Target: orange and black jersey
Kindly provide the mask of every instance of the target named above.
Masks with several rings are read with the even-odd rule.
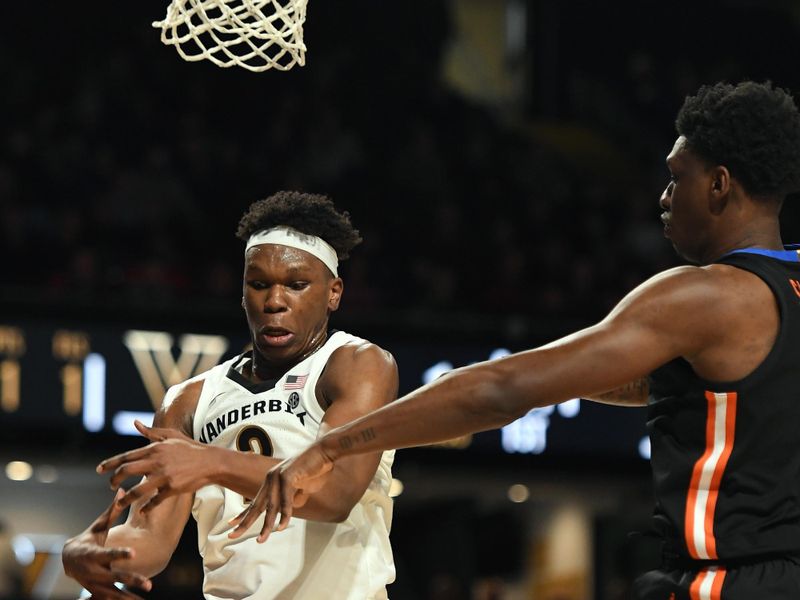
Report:
[[[665,541],[667,554],[691,561],[722,563],[783,554],[800,554],[800,250],[793,246],[781,252],[756,249],[738,250],[716,261],[749,271],[764,279],[776,297],[780,312],[780,328],[773,347],[761,365],[744,379],[730,383],[709,382],[698,377],[684,359],[672,361],[651,374],[648,426],[652,447],[651,461],[656,494],[655,527]]]

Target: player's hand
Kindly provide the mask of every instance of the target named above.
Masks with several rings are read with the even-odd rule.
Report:
[[[229,524],[237,526],[229,535],[230,539],[239,537],[251,527],[261,513],[267,513],[258,539],[259,544],[265,542],[273,530],[277,514],[281,514],[278,531],[285,529],[288,525],[294,508],[303,506],[307,500],[309,495],[314,493],[324,486],[334,465],[333,461],[323,452],[320,443],[315,443],[302,453],[295,457],[281,462],[269,471],[257,495],[247,509],[231,520]]]
[[[62,561],[65,573],[79,583],[91,593],[94,600],[121,600],[142,599],[128,590],[121,590],[115,587],[115,582],[149,591],[152,586],[151,581],[142,575],[118,569],[113,566],[114,561],[134,558],[135,550],[127,547],[106,548],[105,544],[109,530],[123,510],[117,502],[121,496],[120,489],[110,506],[83,532],[67,541],[62,552]]]
[[[148,427],[136,420],[135,425],[142,435],[149,439],[152,443],[144,447],[117,455],[101,462],[96,469],[98,473],[113,473],[110,482],[111,488],[118,488],[126,478],[136,475],[142,475],[146,478],[126,492],[117,502],[123,509],[139,499],[147,499],[141,510],[146,513],[168,498],[183,493],[192,493],[209,482],[204,474],[209,466],[206,446],[195,441],[174,429]]]

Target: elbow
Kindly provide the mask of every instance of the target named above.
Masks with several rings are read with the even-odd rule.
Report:
[[[296,516],[308,520],[330,523],[342,523],[348,519],[356,502],[350,502],[334,505],[325,505],[314,503],[314,505],[301,508],[296,511]]]
[[[323,512],[321,512],[316,515],[309,515],[308,519],[313,520],[330,523],[335,523],[337,524],[345,522],[349,517],[352,509],[352,507],[344,508],[331,507]]]
[[[164,571],[168,566],[171,558],[171,554],[169,557],[165,558],[153,566],[152,573],[149,577],[154,577],[158,575]]]
[[[340,506],[332,507],[329,521],[333,523],[342,523],[348,519],[355,505],[358,501],[358,499],[353,499],[341,504]]]
[[[479,388],[476,392],[476,397],[481,397],[489,400],[485,405],[475,407],[477,412],[488,411],[491,415],[491,419],[493,427],[501,427],[518,419],[526,414],[533,406],[532,398],[519,389],[516,383],[517,373],[500,365],[486,373],[482,373],[478,384]]]
[[[143,564],[137,571],[149,578],[157,576],[167,568],[171,556],[164,557],[154,554],[152,554],[146,564]]]

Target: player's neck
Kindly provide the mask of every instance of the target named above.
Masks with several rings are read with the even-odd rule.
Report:
[[[764,215],[757,217],[740,228],[732,228],[727,231],[726,235],[713,246],[708,254],[710,262],[733,251],[750,248],[755,248],[771,250],[783,250],[784,248],[780,232],[780,225],[777,218]]]
[[[318,336],[316,336],[308,348],[299,355],[285,362],[277,363],[269,361],[254,349],[252,355],[252,360],[243,367],[243,374],[255,383],[267,381],[272,381],[281,377],[291,369],[317,351],[327,341],[327,331],[323,329]]]

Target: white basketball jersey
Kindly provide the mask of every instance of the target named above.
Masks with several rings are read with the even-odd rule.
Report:
[[[388,496],[394,452],[384,452],[377,471],[366,492],[343,523],[322,523],[293,517],[286,530],[273,533],[264,545],[255,542],[264,520],[260,518],[241,538],[230,540],[228,521],[247,507],[243,496],[218,485],[205,486],[196,492],[192,511],[198,526],[198,543],[204,566],[204,595],[209,600],[235,599],[272,600],[366,600],[387,598],[386,585],[394,580],[395,571],[389,537],[393,502]],[[364,340],[343,332],[336,332],[313,354],[293,367],[278,380],[256,384],[249,382],[237,368],[248,359],[243,355],[222,364],[207,372],[193,423],[194,438],[204,443],[241,451],[255,451],[281,459],[296,455],[315,441],[324,414],[314,393],[317,381],[332,353],[344,344]]]

